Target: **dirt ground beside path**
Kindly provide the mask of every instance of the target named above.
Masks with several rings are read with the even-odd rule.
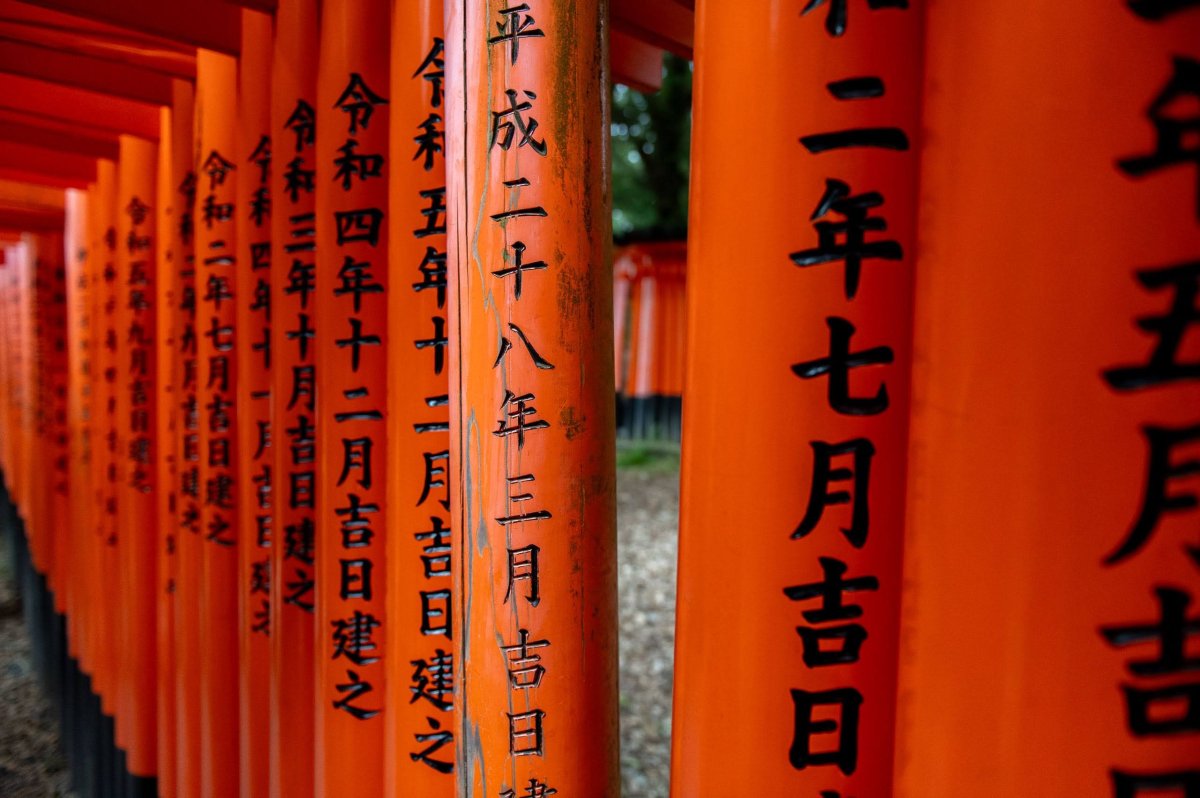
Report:
[[[620,615],[620,696],[623,798],[664,798],[667,794],[670,733],[678,502],[678,475],[667,462],[619,471],[618,516]],[[0,798],[66,798],[66,764],[58,746],[57,720],[49,702],[42,696],[32,666],[30,641],[23,624],[6,547],[0,545]]]

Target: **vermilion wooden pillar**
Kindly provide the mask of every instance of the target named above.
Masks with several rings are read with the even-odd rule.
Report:
[[[200,779],[203,798],[219,798],[239,792],[239,693],[238,546],[246,540],[238,526],[236,481],[244,475],[237,444],[237,380],[235,288],[237,266],[236,213],[236,183],[241,179],[252,179],[251,171],[236,163],[236,136],[237,60],[203,49],[197,55],[196,112],[197,168],[194,205],[197,374],[197,400],[199,416],[199,486],[201,553],[200,620],[201,670],[200,677],[201,711]]]
[[[64,542],[68,519],[66,514],[68,453],[66,430],[67,370],[64,241],[62,232],[40,232],[33,237],[36,249],[37,315],[39,358],[38,384],[40,403],[37,426],[40,434],[37,457],[39,469],[37,505],[38,514],[36,534],[42,562],[41,571],[46,578],[55,611],[63,611],[62,599],[66,590],[66,559],[70,551]]]
[[[100,423],[102,405],[101,398],[105,387],[103,365],[103,310],[100,297],[103,293],[101,211],[104,204],[98,181],[88,186],[87,215],[87,258],[86,267],[88,290],[87,302],[91,383],[86,399],[85,435],[88,442],[88,465],[87,490],[83,504],[87,523],[81,527],[81,550],[86,563],[80,590],[83,601],[81,616],[80,669],[87,677],[94,677],[97,657],[97,614],[100,602],[97,597],[101,566],[101,530],[102,508],[98,502],[103,475],[100,469],[104,444]],[[92,689],[98,689],[93,678]]]
[[[66,249],[67,233],[65,217],[63,231],[45,235],[43,239],[47,248],[46,257],[52,271],[51,311],[48,320],[51,325],[49,341],[52,372],[48,375],[49,403],[49,428],[45,456],[49,461],[47,495],[47,507],[50,541],[51,578],[49,583],[55,612],[61,614],[67,611],[67,600],[73,587],[72,576],[73,549],[68,538],[71,532],[69,476],[71,471],[70,449],[69,398],[71,360],[69,356],[68,323],[69,310],[66,289]]]
[[[1039,9],[1036,24],[1020,8],[987,1],[930,4],[921,217],[923,250],[917,282],[910,538],[906,562],[897,795],[1185,797],[1200,794],[1200,693],[1196,678],[1200,565],[1196,550],[1200,400],[1195,300],[1200,271],[1200,223],[1194,134],[1200,90],[1200,9],[1192,2],[1055,3]]]
[[[69,585],[66,601],[68,653],[78,665],[82,656],[82,626],[85,622],[84,606],[88,599],[85,590],[87,572],[91,566],[87,555],[88,537],[94,516],[90,511],[90,442],[87,426],[92,386],[92,349],[90,291],[88,268],[88,191],[69,188],[65,196],[65,231],[67,319],[66,323],[68,368],[67,415],[69,458],[66,540],[70,550]],[[0,375],[0,390],[6,379]],[[0,415],[0,429],[4,429],[4,423]],[[8,368],[6,363],[0,366],[0,370]],[[4,412],[0,402],[0,414]]]
[[[272,20],[269,15],[243,9],[241,54],[238,62],[237,193],[237,273],[235,283],[236,321],[238,450],[242,469],[237,482],[239,586],[241,753],[241,798],[265,798],[268,790],[271,547],[274,539],[271,401],[272,365],[270,329],[271,319],[271,179],[273,143],[270,134],[270,67],[272,56]]]
[[[316,505],[316,631],[317,683],[316,795],[331,798],[380,795],[384,786],[385,626],[387,440],[383,413],[387,408],[387,242],[390,2],[383,0],[326,0],[323,5],[316,113],[316,232],[319,243],[312,300],[318,386]]]
[[[98,257],[97,316],[98,346],[95,360],[100,377],[96,393],[93,462],[95,467],[93,484],[96,489],[97,515],[93,525],[98,543],[96,583],[95,638],[94,689],[100,695],[102,711],[111,717],[115,710],[115,668],[119,655],[117,613],[120,591],[111,589],[118,570],[117,417],[116,403],[119,329],[117,322],[117,277],[116,262],[118,210],[117,167],[113,161],[102,159],[97,162],[97,235],[94,247]]]
[[[315,125],[318,10],[316,0],[280,0],[276,14],[270,116],[274,168],[271,173],[271,341],[273,408],[273,543],[271,554],[270,790],[272,798],[308,798],[313,795],[316,649],[314,638],[316,425],[314,384],[316,352],[312,338],[317,300],[313,293],[316,267],[315,182]]]
[[[430,231],[426,211],[446,185],[443,5],[439,0],[406,0],[394,6],[392,26],[389,247],[388,475],[389,539],[387,580],[388,632],[387,795],[432,798],[450,795],[454,788],[453,708],[455,700],[451,625],[430,614],[449,607],[451,527],[449,509],[449,372],[444,345],[429,340],[448,337],[445,220],[435,220]]]
[[[178,490],[179,467],[178,452],[179,391],[176,380],[178,336],[180,329],[178,258],[181,254],[177,246],[176,231],[180,205],[177,200],[174,170],[175,150],[173,132],[175,109],[167,105],[161,109],[156,186],[155,230],[156,236],[156,418],[157,474],[156,543],[157,569],[153,592],[156,605],[157,776],[160,798],[175,798],[177,791],[176,747],[177,743],[176,685],[179,663],[175,651],[177,555],[180,494]],[[173,95],[180,90],[173,84]]]
[[[454,616],[459,796],[547,794],[608,797],[619,793],[618,775],[612,282],[608,147],[608,76],[603,3],[539,0],[513,5],[497,0],[459,0],[448,4],[446,43],[449,260],[453,274],[450,305],[451,421],[455,459],[450,470],[455,578]]]
[[[681,797],[745,793],[747,773],[772,795],[887,796],[891,790],[907,444],[912,282],[915,262],[916,174],[923,3],[804,3],[799,0],[740,9],[738,24],[728,24],[727,8],[702,0],[697,6],[693,179],[689,229],[687,374],[685,388],[674,716],[672,795]],[[755,107],[752,138],[745,138],[746,86],[771,99]]]
[[[176,386],[176,412],[178,516],[175,545],[175,582],[176,732],[176,793],[179,798],[196,798],[200,795],[201,679],[202,652],[200,635],[201,571],[203,536],[201,524],[199,378],[195,240],[198,155],[195,143],[194,86],[177,80],[173,85],[171,145],[172,149],[171,179],[175,217],[169,233],[178,297],[173,311],[177,314],[176,356],[173,370]]]
[[[156,773],[156,695],[158,513],[156,461],[157,355],[156,263],[157,145],[134,136],[121,136],[117,194],[118,210],[116,260],[116,396],[118,508],[117,536],[120,542],[120,581],[117,587],[123,598],[118,672],[121,685],[118,732],[128,751],[128,771],[136,777],[153,777]]]

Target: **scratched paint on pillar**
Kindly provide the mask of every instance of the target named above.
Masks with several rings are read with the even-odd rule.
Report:
[[[616,794],[613,491],[614,437],[611,250],[605,154],[607,91],[603,4],[531,0],[525,3],[461,2],[447,15],[446,68],[450,98],[465,94],[464,109],[452,98],[446,110],[450,229],[448,257],[456,272],[451,284],[453,468],[455,628],[458,795],[506,798],[552,795],[602,796]]]
[[[1161,557],[1164,548],[1173,552],[1172,570],[1157,568],[1143,591],[1132,592],[1128,580],[1120,585],[1129,611],[1105,620],[1098,630],[1107,648],[1123,665],[1120,681],[1112,687],[1111,699],[1121,705],[1129,753],[1112,762],[1108,774],[1113,798],[1138,798],[1167,791],[1189,798],[1200,796],[1200,767],[1194,753],[1200,729],[1200,658],[1195,654],[1200,628],[1194,609],[1200,577],[1200,547],[1178,539],[1179,519],[1196,520],[1199,496],[1190,480],[1199,470],[1200,423],[1194,411],[1200,360],[1186,342],[1200,321],[1200,250],[1192,249],[1177,259],[1134,263],[1130,283],[1154,310],[1129,321],[1146,353],[1134,361],[1106,365],[1101,375],[1106,388],[1124,399],[1152,391],[1171,404],[1148,407],[1137,421],[1145,452],[1144,467],[1128,477],[1140,481],[1141,499],[1124,532],[1113,528],[1113,545],[1101,563],[1107,577],[1148,554]],[[1157,55],[1151,94],[1146,95],[1143,108],[1126,108],[1124,113],[1143,113],[1145,138],[1133,152],[1113,153],[1116,170],[1123,175],[1192,208],[1192,241],[1200,224],[1200,148],[1189,136],[1200,127],[1200,49],[1185,55],[1164,45]],[[1129,5],[1128,36],[1137,36],[1146,25],[1170,26],[1182,32],[1184,4],[1133,0]],[[1163,182],[1164,176],[1189,171],[1192,182],[1187,187]]]
[[[395,343],[389,355],[389,514],[395,533],[389,541],[388,610],[390,625],[388,789],[396,795],[434,796],[451,794],[454,784],[453,710],[455,697],[450,599],[452,594],[451,561],[449,406],[445,194],[446,188],[443,11],[441,2],[413,0],[397,8],[392,33],[390,251],[389,340]]]
[[[273,457],[274,467],[274,540],[271,552],[271,641],[272,645],[270,787],[273,798],[313,794],[314,687],[315,525],[316,433],[315,275],[316,263],[315,179],[316,85],[317,15],[315,0],[284,0],[277,10],[271,98],[272,182],[271,324]]]
[[[495,184],[487,188],[500,197],[497,212],[489,214],[491,222],[504,228],[508,242],[502,263],[490,273],[501,284],[492,290],[511,298],[506,323],[499,336],[494,368],[505,366],[504,394],[491,435],[500,439],[504,452],[505,511],[493,520],[508,542],[505,605],[511,604],[517,630],[503,640],[510,682],[509,740],[508,753],[511,757],[544,757],[547,726],[553,724],[539,700],[539,689],[548,672],[545,666],[553,640],[538,633],[531,611],[542,603],[540,553],[544,547],[553,545],[550,528],[555,509],[536,499],[537,474],[523,465],[522,451],[528,442],[533,450],[541,444],[540,435],[552,425],[535,407],[540,384],[554,376],[539,373],[556,369],[535,348],[546,344],[527,335],[532,317],[525,314],[520,303],[525,282],[538,279],[537,271],[549,270],[545,252],[531,251],[521,238],[550,214],[537,201],[537,192],[522,169],[522,149],[527,158],[545,157],[553,142],[548,131],[540,132],[534,103],[562,102],[566,99],[533,92],[528,75],[520,70],[520,49],[539,47],[545,34],[524,4],[498,10],[498,32],[487,40],[489,48],[498,48],[501,60],[506,53],[513,71],[501,70],[504,101],[491,111],[492,127],[488,137],[488,158],[495,163]],[[534,763],[526,788],[524,774],[499,794],[512,798],[517,788],[525,792],[556,790]],[[509,357],[526,359],[533,370],[507,363]],[[520,346],[512,352],[514,339]]]

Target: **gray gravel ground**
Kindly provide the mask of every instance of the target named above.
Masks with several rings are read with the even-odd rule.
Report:
[[[618,472],[618,505],[620,633],[620,689],[623,798],[666,798],[668,791],[673,661],[679,483],[677,471],[633,469]]]
[[[19,601],[14,590],[11,567],[7,560],[7,546],[0,546],[0,795],[4,798],[50,798],[64,794],[66,764],[58,748],[57,718],[49,703],[40,692],[31,660],[31,646],[22,621]]]
[[[668,790],[678,508],[678,474],[667,461],[619,471],[618,520],[620,600],[620,690],[623,798],[665,798]],[[56,720],[49,704],[40,692],[31,665],[30,642],[23,626],[7,563],[0,555],[0,798],[51,798],[64,794],[65,764],[59,750]]]

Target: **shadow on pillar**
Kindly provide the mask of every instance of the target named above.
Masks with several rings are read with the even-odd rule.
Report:
[[[54,597],[43,574],[36,570],[30,557],[26,530],[8,491],[7,481],[0,473],[0,532],[5,552],[13,566],[14,580],[19,592],[25,626],[32,643],[32,661],[42,691],[51,702],[58,718],[61,748],[68,764],[71,790],[81,798],[154,798],[157,794],[157,779],[134,776],[128,772],[125,752],[115,745],[114,719],[102,711],[100,699],[93,689],[91,678],[80,669],[79,662],[69,654],[67,643],[67,617],[55,611]]]

